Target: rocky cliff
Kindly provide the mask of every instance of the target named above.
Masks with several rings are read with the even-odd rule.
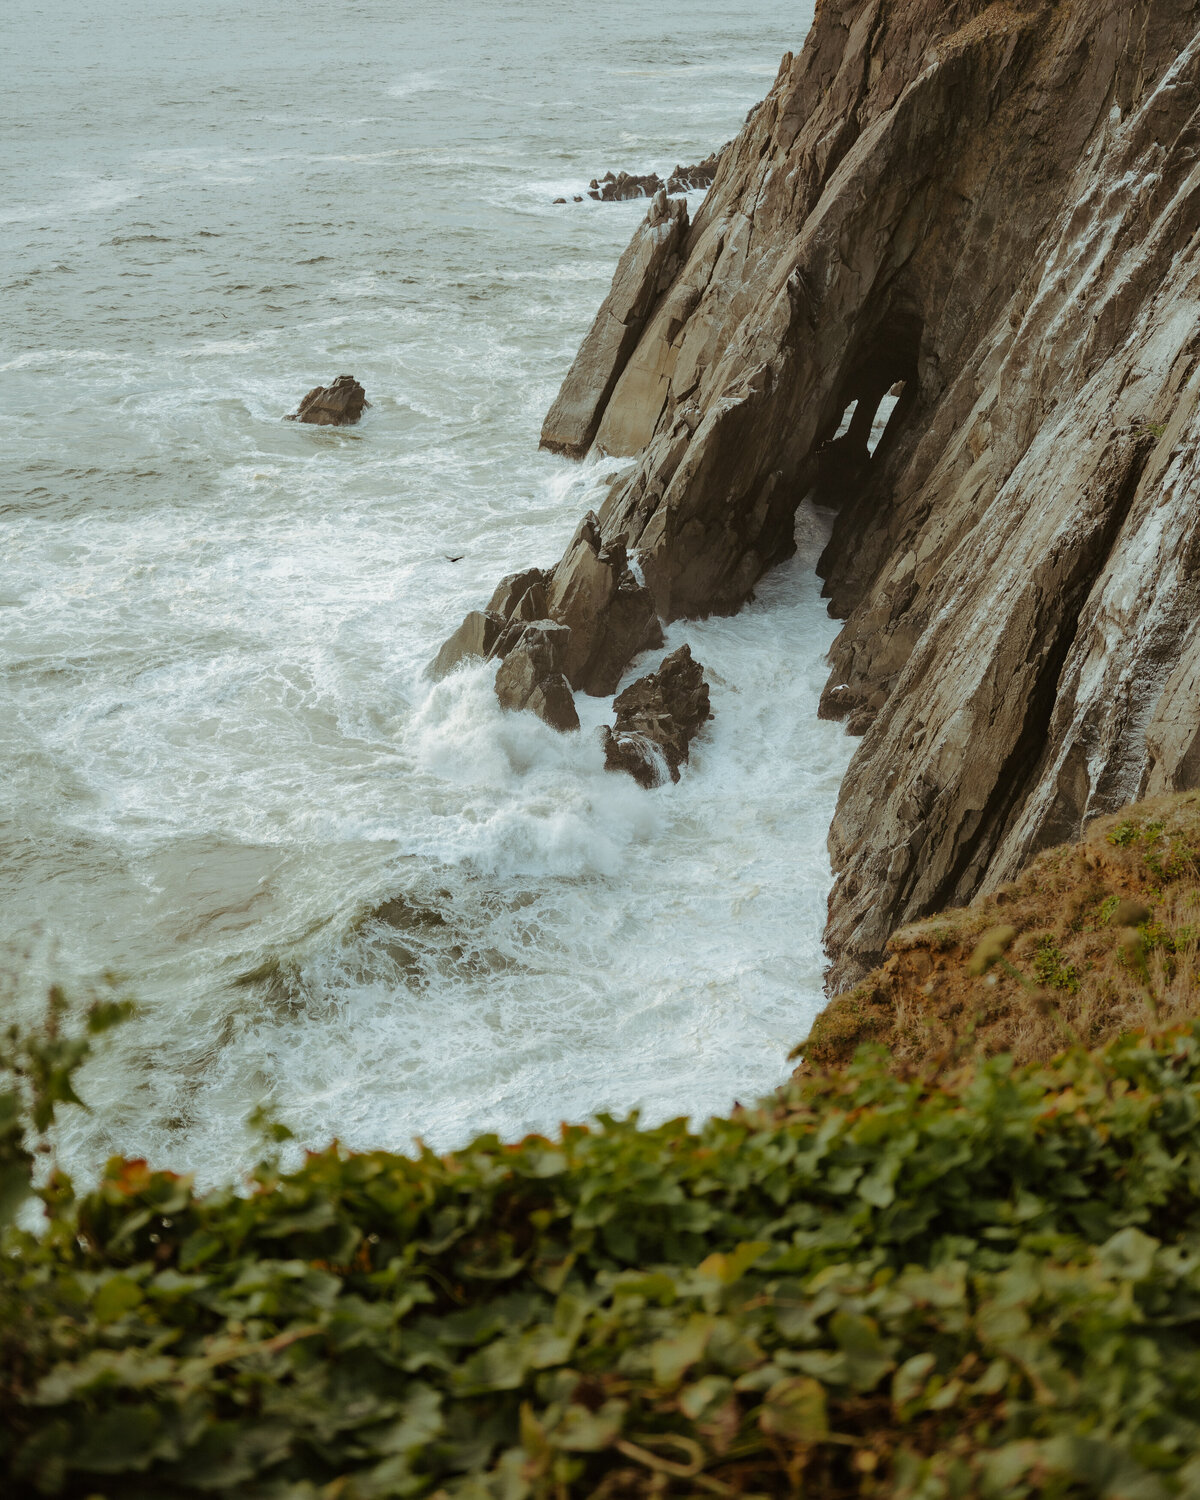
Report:
[[[1200,162],[1200,8],[1186,0],[822,0],[803,52],[786,56],[772,90],[722,156],[714,185],[694,222],[653,212],[568,380],[565,436],[547,419],[546,444],[579,452],[583,436],[638,463],[600,510],[603,540],[630,548],[664,618],[737,610],[766,569],[791,551],[794,508],[814,488],[841,508],[821,569],[832,614],[845,620],[822,709],[865,736],[845,782],[829,840],[837,879],[830,910],[831,989],[842,988],[871,968],[896,926],[1004,882],[1037,850],[1077,835],[1087,821],[1136,797],[1200,785]],[[873,456],[864,435],[884,393],[901,382],[903,394]],[[832,443],[844,413],[858,402],[849,438]]]

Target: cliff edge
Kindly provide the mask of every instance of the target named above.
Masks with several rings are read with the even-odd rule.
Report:
[[[1041,0],[822,0],[802,54],[785,57],[773,88],[722,156],[713,187],[693,223],[676,217],[643,227],[664,249],[625,258],[649,266],[646,286],[616,288],[605,310],[569,378],[575,426],[564,442],[547,430],[546,444],[578,452],[581,432],[607,453],[637,456],[636,470],[610,494],[598,517],[605,542],[629,547],[664,618],[736,611],[766,569],[791,552],[794,509],[813,490],[840,510],[821,568],[832,614],[845,620],[821,710],[865,736],[844,784],[829,841],[837,881],[830,903],[831,990],[846,988],[873,968],[896,927],[999,886],[1040,850],[1078,836],[1086,823],[1134,798],[1200,786],[1200,491],[1194,458],[1200,431],[1200,15],[1184,0],[1095,0],[1087,6]],[[865,418],[898,383],[903,390],[878,448],[867,451]],[[835,438],[852,403],[858,415],[847,438]]]

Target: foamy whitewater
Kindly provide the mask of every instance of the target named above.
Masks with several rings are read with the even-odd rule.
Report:
[[[309,1145],[454,1147],[484,1129],[511,1136],[604,1111],[703,1116],[771,1089],[821,1006],[828,825],[852,742],[815,714],[833,635],[813,573],[823,522],[802,511],[798,551],[736,619],[672,625],[666,647],[688,643],[709,674],[714,714],[679,785],[649,792],[604,771],[594,727],[610,703],[579,698],[585,732],[561,738],[531,716],[501,713],[483,665],[431,687],[422,671],[444,637],[513,567],[553,562],[615,465],[571,463],[536,451],[539,426],[645,205],[554,204],[606,170],[646,171],[699,160],[730,137],[809,28],[811,4],[685,2],[292,4],[57,0],[3,11],[5,149],[0,153],[4,564],[0,580],[0,887],[7,1013],[32,1017],[52,976],[78,988],[105,968],[121,972],[143,1008],[83,1078],[94,1112],[65,1129],[65,1162],[86,1174],[115,1149],[217,1180],[237,1174],[255,1148],[245,1116],[263,1100]],[[321,430],[282,422],[307,389],[348,371],[363,382],[373,406],[357,429]]]

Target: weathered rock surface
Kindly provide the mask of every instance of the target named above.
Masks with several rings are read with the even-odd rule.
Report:
[[[563,671],[573,687],[599,697],[614,691],[627,665],[640,651],[661,647],[664,637],[650,592],[638,582],[629,567],[624,546],[617,541],[604,548],[596,515],[590,511],[581,523],[547,585],[546,612],[550,618],[571,628]]]
[[[489,610],[469,612],[460,627],[444,643],[427,670],[429,676],[436,680],[442,679],[461,663],[474,659],[485,659],[490,656],[506,624],[505,616]]]
[[[640,175],[627,173],[623,171],[615,175],[611,171],[599,179],[591,179],[588,190],[588,196],[599,201],[613,202],[654,196],[665,187],[663,180],[655,173]]]
[[[684,199],[669,200],[661,191],[618,265],[610,291],[567,376],[542,428],[541,446],[574,457],[582,456],[590,447],[604,409],[621,372],[658,301],[663,288],[672,281],[678,270],[689,221]]]
[[[833,612],[845,621],[824,706],[866,735],[844,784],[829,843],[837,876],[828,931],[835,990],[874,966],[896,926],[998,885],[1035,852],[1136,795],[1200,783],[1200,17],[1187,0],[822,0],[803,53],[785,58],[772,90],[728,149],[704,205],[648,276],[645,227],[623,259],[618,304],[603,308],[545,429],[549,445],[577,454],[590,444],[638,462],[600,509],[600,549],[618,541],[637,556],[663,618],[736,610],[765,570],[792,550],[794,507],[815,484],[843,506],[821,569]],[[872,417],[885,390],[901,380],[904,394],[873,457],[856,441],[828,451],[850,402]]]
[[[659,785],[667,778],[679,781],[679,767],[688,760],[690,743],[711,715],[708,688],[701,665],[692,658],[689,647],[685,645],[664,659],[657,669],[631,684],[615,700],[616,721],[614,727],[603,731],[606,768],[625,771],[647,789]]]
[[[594,179],[589,183],[588,196],[601,202],[625,201],[642,197],[654,197],[661,189],[672,195],[709,187],[715,179],[723,152],[714,152],[702,162],[691,166],[677,165],[665,182],[657,173],[639,175],[622,172],[615,174],[609,172],[599,179]],[[554,201],[565,202],[564,198]]]
[[[547,619],[522,624],[518,636],[509,649],[497,672],[496,693],[502,707],[511,710],[529,709],[557,730],[564,732],[579,729],[579,721],[570,687],[562,670],[570,638],[570,630]]]
[[[469,658],[507,658],[521,641],[528,623],[545,624],[547,620],[564,630],[558,667],[570,687],[600,696],[613,693],[628,664],[641,652],[662,647],[662,629],[650,591],[635,578],[620,540],[603,546],[596,514],[589,512],[580,524],[559,563],[551,569],[532,568],[506,576],[496,588],[486,610],[469,612],[461,626],[443,645],[428,672],[438,679]]]
[[[291,414],[287,419],[314,425],[353,425],[360,420],[363,410],[371,404],[366,399],[364,388],[350,375],[341,375],[328,387],[318,387],[311,389],[302,400],[296,413]]]

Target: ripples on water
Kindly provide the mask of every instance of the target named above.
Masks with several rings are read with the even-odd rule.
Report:
[[[667,647],[687,641],[709,671],[715,714],[680,785],[650,794],[604,771],[594,735],[560,738],[529,716],[502,716],[481,668],[430,689],[421,671],[446,633],[512,566],[552,562],[609,471],[537,453],[538,426],[645,205],[551,205],[606,169],[659,170],[701,158],[732,134],[809,24],[806,4],[557,3],[300,6],[268,3],[93,7],[61,0],[6,11],[0,30],[21,68],[6,90],[0,227],[5,318],[0,360],[5,560],[0,582],[1,907],[12,953],[33,954],[7,1006],[30,1010],[41,974],[84,976],[110,964],[131,976],[145,1010],[86,1079],[96,1114],[70,1127],[67,1161],[87,1169],[114,1148],[222,1178],[246,1162],[245,1114],[264,1095],[305,1141],[404,1147],[415,1133],[446,1147],[483,1128],[512,1134],[603,1109],[702,1114],[771,1088],[820,1004],[827,826],[850,744],[814,713],[831,636],[812,575],[821,523],[802,517],[801,550],[738,619],[672,626]],[[360,428],[330,432],[281,422],[307,388],[349,370],[374,403]]]

